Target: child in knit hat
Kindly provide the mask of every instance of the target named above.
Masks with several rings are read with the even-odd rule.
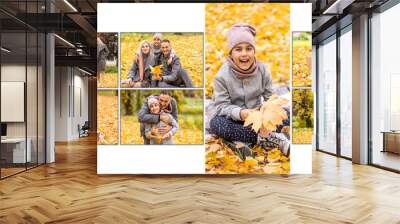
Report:
[[[257,60],[255,55],[256,47],[255,40],[256,30],[253,26],[243,23],[239,23],[234,25],[228,30],[227,35],[228,48],[229,54],[226,61],[220,68],[214,79],[213,97],[213,101],[208,108],[211,119],[210,124],[211,132],[228,141],[248,143],[252,145],[258,144],[267,146],[271,148],[279,148],[284,154],[289,155],[290,143],[284,134],[273,132],[267,137],[259,135],[248,126],[244,128],[243,124],[251,109],[259,108],[263,102],[268,100],[273,93],[271,73],[267,65]]]

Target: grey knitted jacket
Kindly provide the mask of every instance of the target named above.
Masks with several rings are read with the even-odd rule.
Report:
[[[225,62],[221,67],[214,80],[213,97],[213,101],[210,105],[208,114],[212,118],[218,115],[228,117],[234,120],[241,120],[240,115],[240,111],[243,109],[253,109],[261,105],[263,101],[267,101],[273,92],[272,85],[272,81],[270,71],[267,65],[260,62],[258,62],[258,73],[254,76],[242,79],[237,78],[232,72],[228,62]]]
[[[150,139],[150,143],[151,144],[156,144],[154,140],[150,138],[150,133],[152,128],[158,128],[165,127],[165,124],[161,121],[157,123],[146,123],[144,124],[145,132],[145,136]],[[178,130],[178,124],[171,114],[166,113],[164,114],[170,117],[172,123],[171,124],[172,129],[170,130],[171,138],[163,140],[161,144],[174,144],[172,137]]]

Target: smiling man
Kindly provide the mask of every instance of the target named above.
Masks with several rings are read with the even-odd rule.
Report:
[[[160,58],[160,62],[163,66],[162,77],[158,84],[158,87],[164,88],[185,87],[189,88],[194,87],[192,81],[189,76],[185,69],[182,68],[179,57],[175,54],[171,55],[171,44],[169,40],[165,39],[161,41],[161,48],[162,54]]]

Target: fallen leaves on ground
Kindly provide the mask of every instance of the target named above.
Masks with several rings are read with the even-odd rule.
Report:
[[[98,139],[98,144],[118,144],[118,98],[115,94],[115,91],[100,91],[103,92],[107,92],[111,95],[104,95],[100,93],[97,97],[97,117]]]
[[[203,127],[195,127],[186,125],[187,122],[186,119],[192,119],[189,117],[180,115],[178,122],[179,128],[177,132],[173,137],[174,144],[203,144]],[[140,136],[140,124],[138,120],[137,116],[121,116],[121,144],[143,144],[143,137]]]
[[[249,116],[245,119],[244,126],[248,126],[253,123],[252,128],[256,133],[261,132],[263,136],[267,135],[271,132],[276,130],[277,125],[281,125],[286,118],[287,120],[287,113],[282,107],[288,103],[287,99],[280,97],[276,95],[272,95],[268,100],[264,102],[259,110],[254,110],[250,111]]]
[[[224,144],[221,138],[211,138],[206,145],[206,173],[211,174],[284,174],[288,175],[290,172],[290,159],[282,154],[280,150],[271,148],[265,149],[260,146],[256,146],[252,148],[255,157],[248,156],[243,162],[226,144]]]
[[[97,87],[100,88],[117,88],[118,86],[118,74],[116,73],[106,73],[102,74],[100,79],[98,81]]]
[[[171,45],[174,50],[179,57],[183,68],[187,71],[193,82],[196,87],[203,87],[203,35],[199,33],[186,33],[182,35],[178,34],[168,33],[163,33],[163,39],[167,39],[171,41]],[[152,37],[152,33],[121,33],[121,80],[126,80],[133,61],[138,47],[141,41],[147,40],[151,43],[153,42]]]
[[[293,48],[293,86],[304,87],[310,87],[311,85],[312,80],[311,71],[311,67],[312,49],[311,42],[305,42],[300,44],[296,44],[296,41],[294,41]]]
[[[290,76],[290,4],[270,4],[248,3],[231,3],[229,4],[206,4],[206,61],[205,65],[206,77],[206,96],[211,97],[213,93],[213,80],[221,65],[225,62],[228,55],[227,49],[226,32],[233,25],[239,22],[249,23],[255,27],[257,31],[256,38],[256,58],[260,61],[269,65],[274,83],[282,83],[289,84]]]
[[[312,142],[313,128],[294,128],[292,129],[293,133],[293,139],[292,143],[295,144],[312,144]]]

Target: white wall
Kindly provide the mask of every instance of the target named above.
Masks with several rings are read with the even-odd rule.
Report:
[[[55,70],[55,128],[55,141],[68,141],[68,121],[69,113],[68,109],[69,107],[68,103],[69,99],[68,93],[69,83],[69,69],[66,67],[56,67]]]
[[[56,80],[55,84],[56,88],[55,95],[55,124],[56,126],[55,141],[67,141],[79,138],[78,128],[78,124],[83,125],[88,119],[88,78],[81,72],[75,68],[69,67],[56,67]]]

